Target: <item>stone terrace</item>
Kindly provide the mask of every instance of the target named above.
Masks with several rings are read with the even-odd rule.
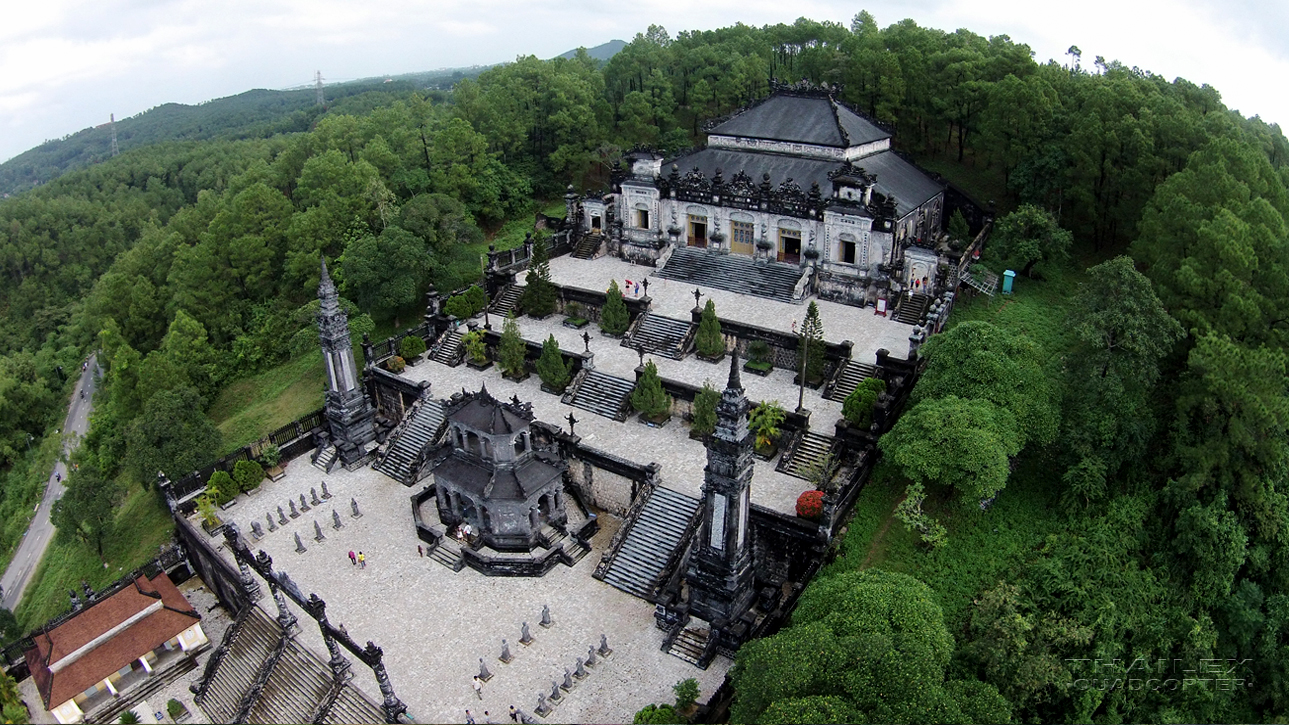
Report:
[[[665,634],[654,626],[653,607],[590,576],[616,528],[616,519],[606,516],[591,553],[574,568],[558,566],[542,578],[488,577],[468,568],[456,573],[426,557],[418,557],[410,504],[411,490],[370,468],[324,474],[302,457],[291,462],[282,481],[265,482],[256,496],[242,496],[222,517],[237,522],[254,552],[263,549],[273,557],[274,567],[287,572],[306,595],[314,591],[328,603],[328,617],[361,643],[371,639],[383,648],[392,683],[416,722],[464,722],[467,707],[482,724],[484,709],[502,723],[511,704],[532,715],[539,691],[549,694],[552,679],[557,679],[605,633],[614,655],[592,668],[550,716],[548,722],[630,722],[635,711],[649,702],[672,702],[671,685],[690,676],[699,679],[703,701],[721,684],[730,662],[719,657],[706,672],[659,650]],[[265,514],[304,494],[324,480],[334,497],[256,542],[250,535],[252,520],[265,527]],[[327,653],[312,619],[296,610],[301,626],[300,640],[325,659]],[[368,668],[354,661],[355,685],[379,703],[380,692]],[[483,701],[477,699],[470,684],[482,657],[495,677],[483,686]],[[556,625],[548,630],[538,626],[542,604],[549,604]],[[508,666],[499,662],[501,639],[506,637],[515,658]],[[521,623],[526,620],[536,641],[528,648],[519,643]],[[365,552],[367,569],[350,566],[347,551]],[[363,517],[351,518],[349,498],[357,498]],[[315,519],[322,527],[327,539],[320,543],[313,540]],[[340,512],[344,529],[331,529],[332,509]],[[298,531],[308,551],[296,554],[293,534]],[[265,586],[259,606],[275,611]]]

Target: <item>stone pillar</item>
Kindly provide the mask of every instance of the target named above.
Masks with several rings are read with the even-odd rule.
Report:
[[[383,697],[382,708],[386,723],[393,724],[398,722],[399,716],[406,712],[406,706],[397,697],[387,672],[383,664],[383,651],[369,640],[365,649],[364,654],[372,669]]]

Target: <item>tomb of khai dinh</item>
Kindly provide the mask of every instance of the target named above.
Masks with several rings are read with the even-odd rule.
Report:
[[[422,324],[385,341],[362,340],[358,357],[325,261],[321,261],[319,332],[329,382],[322,412],[274,435],[288,463],[279,476],[220,514],[223,525],[203,527],[193,508],[209,471],[162,484],[178,523],[184,559],[233,617],[192,676],[190,702],[211,722],[465,722],[466,714],[500,721],[512,706],[529,722],[627,722],[642,705],[670,700],[672,684],[693,676],[713,717],[730,695],[724,678],[741,644],[778,629],[821,564],[874,463],[876,438],[898,417],[919,370],[918,346],[943,325],[960,286],[993,293],[993,280],[971,279],[967,270],[990,226],[990,216],[957,190],[891,149],[891,134],[819,87],[780,87],[766,99],[709,125],[706,146],[671,158],[636,148],[614,168],[608,188],[567,192],[564,217],[538,216],[536,235],[516,249],[489,251],[485,266],[486,308],[463,320],[446,312],[453,292],[430,291]],[[865,427],[844,421],[841,402],[869,377],[885,381]],[[959,209],[974,229],[975,242],[955,250],[942,231],[944,219]],[[714,308],[720,343],[698,354],[698,328]],[[533,284],[548,285],[551,310],[531,309]],[[408,335],[425,341],[424,355],[395,358]],[[811,305],[823,330],[822,341],[805,342]],[[763,414],[779,412],[768,432]]]

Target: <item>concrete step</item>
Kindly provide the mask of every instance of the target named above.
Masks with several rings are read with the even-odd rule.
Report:
[[[569,404],[615,420],[625,420],[627,402],[634,388],[634,382],[606,374],[592,369],[585,375],[574,392]]]
[[[755,262],[751,257],[734,254],[720,254],[703,249],[686,247],[676,249],[663,268],[656,273],[660,277],[684,281],[725,290],[792,302],[792,293],[801,277],[803,269],[793,264]]]
[[[849,360],[838,377],[837,382],[829,393],[828,400],[844,401],[865,378],[873,377],[876,373],[875,365]]]
[[[666,574],[664,569],[677,550],[687,543],[684,538],[699,507],[698,499],[659,486],[653,492],[634,520],[626,523],[630,528],[604,577],[605,582],[636,596],[647,599]]]
[[[395,434],[395,440],[386,453],[373,467],[377,470],[408,486],[416,484],[413,468],[422,451],[436,442],[445,420],[443,401],[435,399],[424,399],[403,423]]]
[[[448,336],[437,350],[435,350],[431,358],[436,362],[450,366],[455,366],[459,364],[461,360],[462,345],[461,342],[463,335],[459,330],[453,330]]]
[[[817,434],[806,430],[794,443],[792,447],[781,459],[776,470],[804,480],[810,480],[816,467],[822,464],[834,448],[835,441],[833,437]]]

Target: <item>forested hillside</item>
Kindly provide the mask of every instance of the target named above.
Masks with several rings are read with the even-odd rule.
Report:
[[[900,425],[882,443],[907,525],[930,535],[909,561],[931,561],[943,550],[932,519],[951,508],[985,533],[975,557],[990,557],[1018,477],[1045,502],[1050,535],[1018,548],[996,579],[974,570],[928,585],[900,574],[829,572],[813,584],[793,627],[742,650],[735,672],[735,719],[752,722],[1268,721],[1289,709],[1289,499],[1289,393],[1285,388],[1289,294],[1289,145],[1279,128],[1228,111],[1215,90],[1099,59],[1037,65],[1027,47],[1008,38],[926,29],[908,20],[881,30],[862,12],[849,27],[802,20],[791,26],[734,27],[675,36],[653,26],[602,65],[585,55],[544,61],[528,56],[463,81],[441,98],[414,91],[366,96],[269,137],[156,144],[138,148],[0,203],[0,463],[6,471],[0,513],[20,519],[34,502],[24,443],[53,429],[64,401],[57,366],[73,366],[97,346],[111,372],[71,489],[97,492],[64,509],[61,529],[89,540],[111,533],[115,486],[147,484],[158,469],[181,476],[215,455],[217,434],[203,413],[221,386],[313,350],[318,258],[326,255],[360,331],[418,314],[428,284],[451,290],[480,274],[472,247],[502,222],[530,215],[534,199],[558,195],[566,184],[598,188],[624,150],[639,144],[675,151],[700,141],[702,124],[768,94],[770,78],[842,84],[841,98],[894,129],[897,148],[1001,207],[1002,217],[984,262],[1026,270],[1025,284],[1059,299],[1035,322],[1004,328],[1008,313],[960,324],[927,345],[928,371]],[[1084,686],[1127,676],[1078,663],[1137,660],[1200,666],[1247,659],[1241,686]],[[982,512],[979,501],[992,493],[999,508]],[[932,435],[945,443],[911,456]]]

